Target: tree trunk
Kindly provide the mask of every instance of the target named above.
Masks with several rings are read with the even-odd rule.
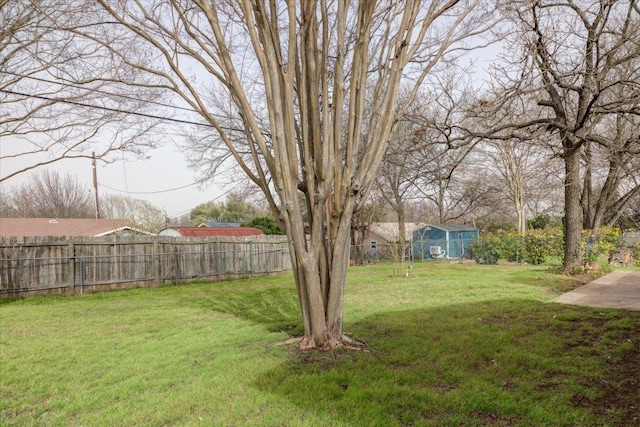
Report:
[[[581,265],[581,257],[580,244],[582,219],[580,197],[581,190],[580,185],[580,145],[570,143],[570,141],[564,140],[565,170],[565,220],[564,224],[565,244],[564,259],[563,266],[568,269],[577,267]]]

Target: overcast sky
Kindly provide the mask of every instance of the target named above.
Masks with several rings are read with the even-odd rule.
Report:
[[[133,155],[126,155],[127,161],[122,160],[107,164],[97,161],[98,192],[101,197],[110,194],[127,196],[148,201],[158,208],[163,209],[171,219],[187,213],[196,206],[211,200],[222,201],[227,193],[236,190],[227,184],[210,184],[204,188],[197,183],[201,178],[196,171],[188,169],[184,153],[174,143],[166,142],[162,147],[146,152],[148,159],[144,160],[135,159]],[[44,167],[64,174],[69,173],[93,192],[92,168],[90,159],[74,159],[60,161]],[[490,64],[496,60],[499,44],[468,53],[467,60],[473,59],[474,64],[471,79],[474,85],[479,86],[488,78],[486,71]],[[0,159],[0,178],[34,162],[33,158],[26,160],[9,159]],[[33,171],[15,176],[1,183],[0,190],[9,192],[12,186],[18,186],[27,182]],[[10,154],[6,151],[17,147],[21,142],[13,137],[0,137],[0,156]]]
[[[188,212],[197,205],[215,199],[219,199],[228,189],[219,187],[215,184],[203,189],[196,182],[200,179],[193,170],[188,169],[183,153],[168,142],[161,148],[149,151],[147,160],[137,160],[130,156],[128,161],[118,161],[108,164],[98,161],[97,165],[98,191],[100,196],[111,194],[123,195],[148,201],[157,207],[165,210],[167,215],[172,218]],[[64,174],[70,174],[92,191],[93,187],[92,168],[90,159],[68,159],[43,167]],[[13,159],[0,160],[0,176],[5,176],[24,166],[28,163]],[[19,186],[26,182],[33,171],[18,175],[3,182],[0,188],[8,193],[12,186]],[[18,140],[10,141],[8,137],[3,137],[4,141],[0,141],[0,150],[7,150],[8,144],[20,144]]]

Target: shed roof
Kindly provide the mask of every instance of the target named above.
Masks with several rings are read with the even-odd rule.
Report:
[[[65,237],[74,237],[78,236],[93,237],[103,236],[112,233],[128,229],[133,229],[130,221],[121,219],[88,219],[66,218],[54,219],[56,218],[0,218],[0,237],[13,237],[17,238],[28,237],[48,236]]]
[[[440,229],[446,231],[452,232],[475,231],[479,231],[479,229],[463,224],[430,224],[426,227],[431,227]]]
[[[369,229],[369,232],[377,235],[389,242],[397,242],[399,239],[399,234],[398,223],[386,222],[388,223],[377,222],[379,223],[372,223]],[[413,232],[418,229],[424,225],[424,223],[405,223],[405,239],[410,240]]]
[[[164,231],[170,231],[172,230],[179,233],[182,237],[215,237],[219,236],[234,237],[244,237],[262,235],[265,233],[261,230],[253,227],[171,227],[160,232],[160,234],[169,234]]]

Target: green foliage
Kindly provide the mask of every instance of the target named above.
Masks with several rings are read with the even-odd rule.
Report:
[[[541,229],[554,228],[562,228],[562,218],[552,217],[547,214],[540,214],[533,219],[527,221],[527,228],[537,230]]]
[[[634,265],[640,267],[640,242],[637,242],[633,247],[632,251],[633,261]]]
[[[252,227],[257,228],[263,231],[267,235],[283,235],[285,234],[277,225],[273,217],[264,216],[262,217],[256,217],[249,221],[241,224],[241,226]]]
[[[549,228],[542,230],[530,230],[525,238],[515,233],[483,234],[477,243],[471,246],[476,262],[484,264],[495,264],[499,259],[511,262],[519,262],[524,261],[531,264],[538,265],[544,263],[548,256],[559,256],[562,252],[562,232],[558,229]]]
[[[581,245],[584,258],[589,261],[594,261],[603,255],[607,255],[610,251],[619,247],[622,243],[622,234],[620,229],[616,227],[602,227],[596,230],[583,230],[582,234]]]
[[[498,239],[492,235],[482,235],[477,241],[470,245],[473,259],[479,264],[484,264],[493,265],[498,263],[499,255],[497,248],[499,245]]]
[[[546,241],[543,237],[531,235],[527,235],[524,239],[524,259],[527,263],[537,265],[544,263],[548,254],[547,246]]]
[[[197,206],[191,211],[190,218],[194,225],[198,225],[204,222],[208,221],[227,222],[240,223],[248,221],[257,216],[261,216],[264,212],[254,205],[245,201],[245,198],[238,194],[232,193],[227,196],[225,201],[220,203],[212,202],[208,202]]]
[[[222,209],[217,203],[213,202],[207,202],[197,206],[191,210],[190,219],[194,225],[199,225],[207,221],[220,221],[220,218]]]

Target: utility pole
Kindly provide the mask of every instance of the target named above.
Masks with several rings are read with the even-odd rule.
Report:
[[[92,160],[93,178],[93,182],[95,197],[95,199],[96,219],[100,219],[99,199],[98,192],[97,170],[96,163],[95,152],[92,152]]]

